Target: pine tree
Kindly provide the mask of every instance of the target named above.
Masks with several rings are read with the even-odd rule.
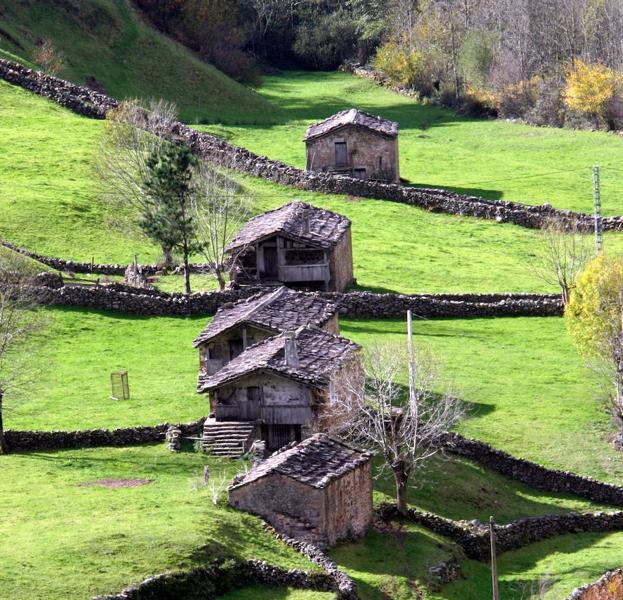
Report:
[[[198,160],[187,147],[173,144],[168,144],[157,152],[152,153],[147,161],[147,174],[145,184],[148,195],[148,200],[139,222],[140,227],[149,238],[161,245],[181,252],[184,261],[185,293],[191,293],[190,280],[189,257],[191,253],[197,251],[195,222],[191,208],[193,173]]]

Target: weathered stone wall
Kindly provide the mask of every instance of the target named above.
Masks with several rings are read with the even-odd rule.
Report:
[[[236,508],[260,516],[278,531],[286,532],[289,536],[310,544],[324,546],[328,545],[324,530],[324,497],[323,490],[308,486],[289,477],[275,473],[260,478],[247,484],[230,488],[229,493],[229,504]]]
[[[56,270],[71,273],[96,274],[109,275],[124,275],[128,265],[116,264],[106,264],[75,261],[56,257],[52,257],[40,254],[18,246],[6,240],[0,240],[0,245],[32,259]],[[140,265],[144,275],[150,276],[161,270],[160,266],[156,264],[149,265]],[[206,273],[210,271],[207,265],[199,263],[190,265],[191,272],[200,273]]]
[[[326,592],[337,591],[337,585],[331,576],[322,572],[306,572],[299,570],[288,570],[257,560],[226,560],[216,561],[203,567],[199,567],[186,571],[169,572],[150,577],[139,583],[128,587],[117,594],[97,596],[91,600],[180,600],[213,600],[232,590],[255,584],[288,587]]]
[[[404,295],[387,293],[355,292],[342,293],[330,292],[320,294],[337,303],[341,315],[356,318],[391,318],[404,317],[408,308],[420,318],[455,318],[521,316],[560,316],[563,309],[561,299],[555,295],[515,294],[467,294],[463,295],[431,294]],[[132,288],[118,284],[99,286],[88,286],[40,287],[37,292],[42,303],[102,310],[108,310],[147,316],[174,316],[213,315],[221,305],[249,297],[267,288],[247,287],[222,291],[194,293],[190,295],[172,294],[150,290]]]
[[[530,544],[568,533],[591,533],[623,530],[623,511],[610,512],[554,514],[520,519],[504,525],[495,525],[496,545],[498,554],[518,549]],[[473,522],[455,521],[430,513],[409,508],[408,516],[412,521],[425,527],[438,534],[453,540],[461,546],[468,557],[486,562],[490,556],[490,542],[488,525]],[[383,504],[379,509],[380,517],[386,520],[396,518],[398,514],[395,504]]]
[[[110,446],[125,446],[164,441],[165,433],[170,424],[166,423],[153,426],[142,426],[109,430],[103,429],[68,431],[29,431],[9,430],[5,431],[5,439],[11,452],[16,452],[50,450]],[[184,435],[197,436],[201,434],[205,417],[194,422],[177,425]]]
[[[326,534],[330,547],[341,540],[360,538],[368,531],[373,518],[372,497],[372,483],[371,460],[328,484],[326,490],[324,504]]]
[[[623,487],[606,483],[570,472],[550,469],[530,461],[512,456],[505,452],[494,448],[479,440],[465,438],[457,434],[452,433],[445,436],[443,443],[446,451],[465,457],[506,476],[522,482],[535,488],[560,493],[571,493],[588,499],[592,501],[615,506],[623,506]]]
[[[623,597],[623,569],[620,568],[606,573],[596,582],[582,587],[575,590],[567,600],[621,600]]]
[[[365,168],[366,172],[365,179],[381,179],[394,182],[399,182],[397,139],[388,137],[359,127],[347,126],[307,142],[306,146],[307,158],[307,169],[311,171],[327,172],[333,170],[339,170]],[[346,142],[348,165],[336,165],[336,142]]]
[[[330,288],[339,292],[343,292],[354,283],[353,264],[352,239],[351,227],[349,227],[334,249],[330,254],[329,262],[331,277]]]
[[[245,149],[233,146],[221,139],[206,133],[200,133],[185,125],[178,123],[172,127],[171,134],[176,140],[186,143],[198,156],[215,164],[294,188],[324,193],[346,195],[398,202],[423,208],[430,211],[461,215],[512,223],[526,228],[542,228],[552,217],[568,223],[577,221],[580,227],[589,232],[593,227],[593,219],[591,215],[556,209],[547,204],[537,206],[499,200],[489,200],[438,189],[415,188],[398,185],[367,181],[329,174],[304,171],[274,160],[259,156]],[[102,119],[108,110],[117,105],[116,101],[94,91],[31,70],[11,61],[0,59],[0,78],[44,96],[81,114]],[[605,229],[623,230],[623,217],[606,217],[603,223]]]

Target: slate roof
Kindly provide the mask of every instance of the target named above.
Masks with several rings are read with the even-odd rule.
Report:
[[[258,215],[245,224],[228,246],[227,252],[279,234],[289,238],[323,248],[330,248],[335,246],[350,226],[350,220],[344,216],[327,210],[321,209],[300,201],[293,201],[277,209]]]
[[[325,299],[317,294],[294,291],[282,286],[271,292],[262,292],[244,300],[221,306],[212,320],[195,340],[193,344],[195,348],[228,330],[241,325],[251,325],[277,333],[289,330],[295,330],[302,326],[313,325],[320,327],[330,320],[338,311],[337,304]]]
[[[322,136],[337,129],[350,125],[362,127],[391,138],[398,136],[398,123],[375,116],[352,107],[351,109],[342,111],[320,122],[313,124],[308,128],[303,141],[308,141]]]
[[[323,433],[319,433],[308,438],[294,446],[277,452],[255,466],[238,482],[233,486],[234,488],[247,485],[261,478],[271,474],[279,474],[287,476],[312,487],[321,489],[325,487],[332,481],[338,479],[371,459],[371,455],[356,449]]]
[[[328,384],[331,372],[361,347],[346,339],[313,327],[304,327],[297,330],[295,335],[298,358],[298,366],[286,365],[284,345],[285,347],[286,333],[270,338],[251,346],[211,376],[200,374],[198,384],[198,392],[204,392],[216,388],[241,377],[259,371],[271,372],[313,387],[321,387]]]

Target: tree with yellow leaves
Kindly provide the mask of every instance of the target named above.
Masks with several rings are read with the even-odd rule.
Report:
[[[596,358],[605,368],[614,385],[615,393],[613,399],[613,415],[621,427],[621,440],[623,444],[623,256],[609,257],[601,255],[591,261],[577,280],[565,310],[565,318],[569,331],[581,354],[592,362]]]
[[[564,100],[567,107],[589,115],[595,119],[597,127],[607,119],[608,106],[614,97],[621,80],[621,74],[601,64],[591,64],[577,58],[567,67],[564,95]]]

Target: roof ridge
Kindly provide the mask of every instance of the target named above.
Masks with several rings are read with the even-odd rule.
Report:
[[[283,291],[287,289],[285,286],[280,286],[274,291],[264,295],[264,297],[258,298],[259,302],[254,306],[250,307],[249,310],[244,313],[238,321],[243,321],[249,318],[253,314],[270,303],[278,297],[282,295]]]

